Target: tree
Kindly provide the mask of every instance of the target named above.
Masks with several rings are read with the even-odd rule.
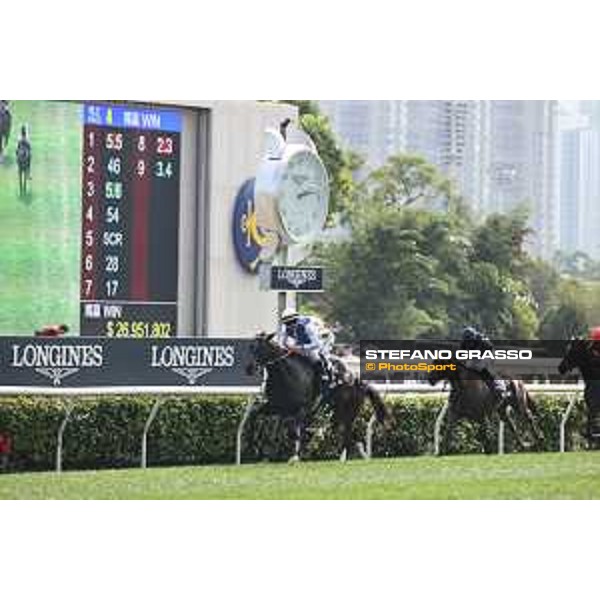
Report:
[[[460,306],[460,287],[461,273],[467,266],[466,246],[460,236],[454,235],[455,227],[448,215],[416,210],[399,210],[393,206],[372,206],[353,218],[351,238],[340,243],[321,247],[318,260],[326,266],[330,283],[328,291],[320,300],[328,321],[342,323],[347,340],[382,338],[442,337],[448,334],[448,308]]]
[[[559,287],[561,279],[560,275],[552,265],[540,259],[529,258],[525,261],[523,269],[526,282],[535,302],[538,313],[542,316],[551,308],[557,304]]]
[[[554,258],[554,264],[561,273],[587,280],[600,280],[600,262],[593,259],[583,251],[576,251],[571,253],[558,251]]]
[[[583,289],[580,283],[573,281],[564,281],[560,287],[558,301],[556,305],[549,308],[544,315],[540,327],[540,339],[559,340],[569,339],[574,336],[583,334],[588,326],[588,318],[585,303]]]
[[[389,158],[383,166],[370,173],[365,182],[366,193],[374,200],[386,204],[407,207],[418,203],[420,208],[448,208],[454,200],[459,198],[451,181],[447,178],[433,165],[429,163],[421,156],[406,154],[400,154]]]
[[[526,254],[523,248],[525,237],[522,221],[492,217],[480,226],[471,230],[455,214],[422,210],[373,200],[365,202],[359,211],[353,213],[350,239],[321,248],[318,260],[326,266],[331,284],[327,293],[320,300],[327,319],[344,325],[349,341],[371,338],[457,337],[466,325],[476,325],[495,337],[509,339],[531,339],[536,336],[539,324],[536,302],[522,273]]]
[[[474,258],[479,261],[488,262],[497,265],[500,270],[511,273],[521,272],[526,259],[525,242],[531,230],[527,225],[527,215],[519,211],[507,215],[499,214],[490,215],[474,232],[473,246]]]

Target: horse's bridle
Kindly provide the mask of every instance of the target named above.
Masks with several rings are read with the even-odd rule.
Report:
[[[261,367],[265,369],[270,366],[277,363],[282,360],[286,359],[287,358],[293,354],[292,350],[288,349],[285,353],[270,360],[265,362],[261,362],[257,361],[257,362]]]

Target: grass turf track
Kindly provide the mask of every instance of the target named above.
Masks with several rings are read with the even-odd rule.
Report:
[[[58,475],[51,473],[0,475],[0,499],[596,499],[600,498],[600,453],[573,453],[519,454],[489,457],[477,455],[438,458],[424,457],[355,461],[345,464],[334,462],[306,463],[290,466],[284,464],[235,466],[212,466],[139,470],[68,472]]]

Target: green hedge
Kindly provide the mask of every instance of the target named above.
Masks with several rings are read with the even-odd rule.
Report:
[[[240,397],[166,397],[152,426],[148,439],[148,465],[177,465],[233,463],[235,455],[236,431],[247,399]],[[116,397],[74,399],[73,413],[65,431],[63,465],[65,469],[114,468],[139,466],[140,460],[140,442],[145,422],[155,401],[151,396]],[[48,470],[54,468],[57,432],[64,415],[67,400],[30,397],[0,398],[0,431],[8,433],[13,437],[13,453],[10,470]],[[431,453],[433,449],[432,434],[435,420],[445,396],[406,395],[401,398],[387,397],[392,417],[388,429],[376,428],[373,447],[374,456],[401,456]],[[245,460],[284,459],[290,450],[286,437],[275,419],[267,419],[257,429],[258,446],[264,451],[259,455],[246,448],[244,452]],[[536,398],[541,410],[540,424],[545,435],[545,450],[557,450],[559,425],[566,403],[555,396],[538,394]],[[311,459],[335,458],[339,453],[338,443],[332,431],[326,427],[323,435],[313,435],[305,453]],[[457,428],[452,452],[481,452],[469,423],[462,423]],[[581,401],[573,412],[569,425],[569,444],[571,448],[582,447],[584,409]],[[366,409],[356,427],[356,435],[362,440],[370,412]],[[490,435],[497,439],[497,423],[491,423]],[[511,435],[507,432],[506,447],[509,452],[512,448]]]

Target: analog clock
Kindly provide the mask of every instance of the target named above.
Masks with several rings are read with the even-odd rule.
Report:
[[[328,214],[329,186],[327,173],[319,156],[310,150],[301,150],[292,154],[285,167],[281,180],[280,192],[278,200],[278,211],[282,226],[287,236],[292,242],[299,243],[311,241],[320,233],[324,225]]]
[[[279,156],[266,158],[261,165],[256,180],[256,208],[258,223],[264,231],[276,231],[285,245],[301,245],[311,243],[323,229],[328,213],[330,189],[328,175],[322,161],[313,148],[303,144],[287,144]]]

